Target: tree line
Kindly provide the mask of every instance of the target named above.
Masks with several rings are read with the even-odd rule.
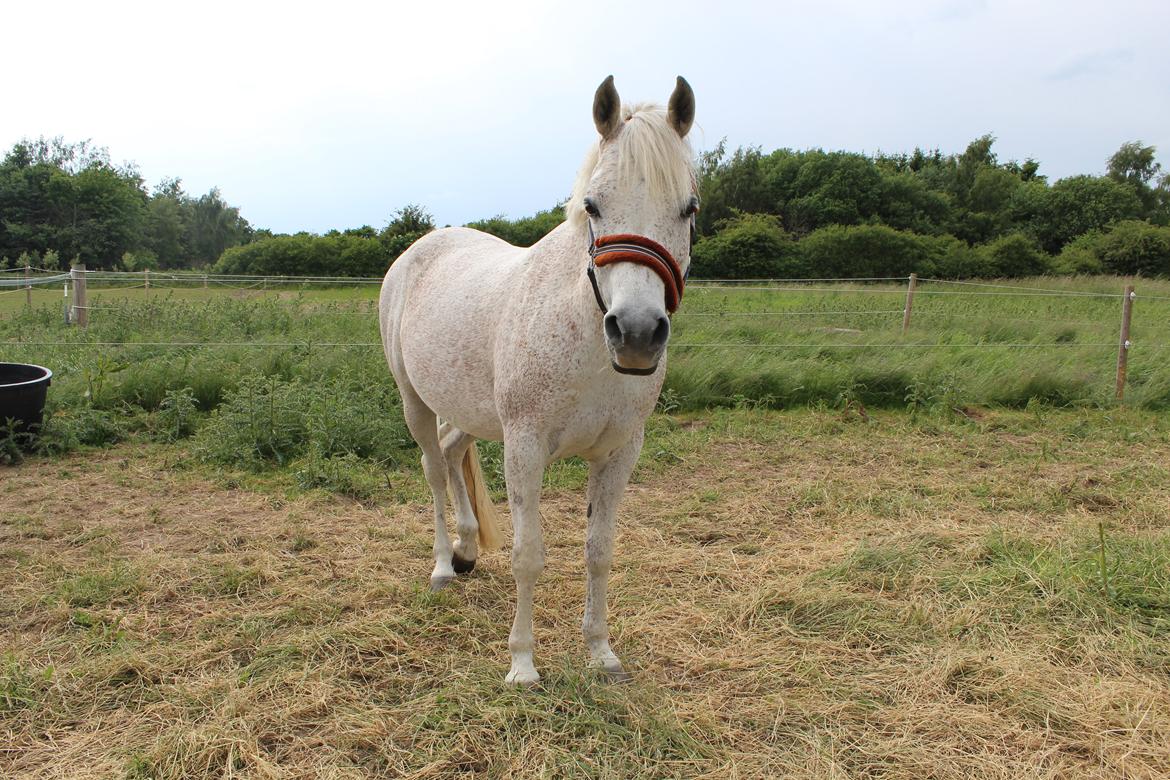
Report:
[[[869,156],[847,152],[739,149],[729,155],[721,144],[698,159],[702,205],[698,220],[700,239],[694,250],[694,275],[707,278],[902,276],[914,272],[952,278],[1067,273],[1170,274],[1170,179],[1161,175],[1154,147],[1130,141],[1109,158],[1105,176],[1077,175],[1049,183],[1035,160],[1000,162],[994,151],[994,136],[985,135],[971,142],[961,154],[944,155],[939,150]]]
[[[54,269],[76,261],[100,269],[183,268],[210,266],[229,248],[252,240],[257,234],[234,206],[227,205],[216,188],[199,197],[185,193],[179,179],[165,179],[150,192],[134,166],[112,164],[107,149],[91,146],[88,142],[68,143],[59,138],[16,142],[0,164],[0,264],[11,267],[27,265]]]
[[[1105,176],[1077,175],[1049,183],[1035,160],[999,162],[991,135],[984,135],[956,155],[918,149],[908,154],[861,154],[841,151],[741,148],[729,154],[722,143],[697,159],[702,206],[698,216],[693,275],[699,278],[760,278],[902,276],[911,272],[951,278],[1074,273],[1170,274],[1170,177],[1161,174],[1154,147],[1130,141],[1109,158]],[[104,149],[55,139],[17,142],[0,165],[0,267],[28,265],[52,268],[79,261],[100,269],[206,269],[221,273],[378,276],[416,239],[435,227],[432,217],[418,204],[398,209],[380,230],[369,226],[318,234],[279,235],[253,227],[213,189],[200,197],[187,194],[175,178],[148,189],[133,165],[115,166]],[[534,243],[565,219],[563,204],[514,220],[500,215],[467,224],[524,247]]]

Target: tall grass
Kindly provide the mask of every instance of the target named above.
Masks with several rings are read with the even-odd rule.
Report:
[[[377,343],[375,289],[234,293],[212,290],[95,290],[89,330],[66,327],[61,321],[59,297],[31,308],[10,307],[0,323],[5,359],[47,364],[55,373],[43,446],[54,450],[116,441],[135,429],[148,429],[163,438],[181,438],[197,431],[200,450],[223,462],[282,463],[305,456],[391,459],[408,441],[400,421],[396,391]],[[960,409],[967,406],[1111,405],[1122,279],[1087,277],[1036,280],[1015,283],[1076,293],[1110,293],[1115,297],[990,295],[1017,291],[975,286],[931,283],[920,285],[908,334],[901,334],[903,285],[828,286],[823,283],[779,291],[692,286],[676,319],[662,409],[679,412],[725,406],[785,408],[813,405]],[[1170,407],[1170,283],[1141,280],[1133,325],[1127,403],[1152,410]],[[270,427],[261,431],[255,405],[269,402]],[[97,346],[93,342],[137,342],[124,347]],[[290,415],[276,420],[277,406]]]

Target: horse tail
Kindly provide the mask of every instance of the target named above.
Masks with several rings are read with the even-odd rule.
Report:
[[[478,542],[481,549],[489,551],[499,549],[504,545],[499,528],[499,518],[486,486],[476,446],[474,442],[468,448],[463,458],[462,469],[470,503],[478,522]]]

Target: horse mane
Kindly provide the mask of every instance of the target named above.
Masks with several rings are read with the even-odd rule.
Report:
[[[622,113],[624,123],[614,142],[617,146],[619,183],[623,185],[641,180],[648,184],[650,197],[670,199],[682,206],[697,187],[693,153],[688,142],[680,137],[667,120],[667,110],[660,105],[651,102],[623,106]],[[582,226],[587,218],[583,202],[588,185],[600,158],[601,142],[591,145],[578,172],[570,198],[565,207],[567,220],[576,227]]]

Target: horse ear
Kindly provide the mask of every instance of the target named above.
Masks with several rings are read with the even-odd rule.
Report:
[[[595,92],[593,108],[593,116],[596,128],[604,139],[609,139],[616,133],[620,125],[621,105],[619,96],[614,84],[614,79],[611,74],[602,83]]]
[[[691,128],[695,113],[695,100],[693,90],[689,84],[682,76],[678,76],[675,89],[670,98],[668,106],[668,119],[670,124],[678,133],[680,137],[685,137]]]

